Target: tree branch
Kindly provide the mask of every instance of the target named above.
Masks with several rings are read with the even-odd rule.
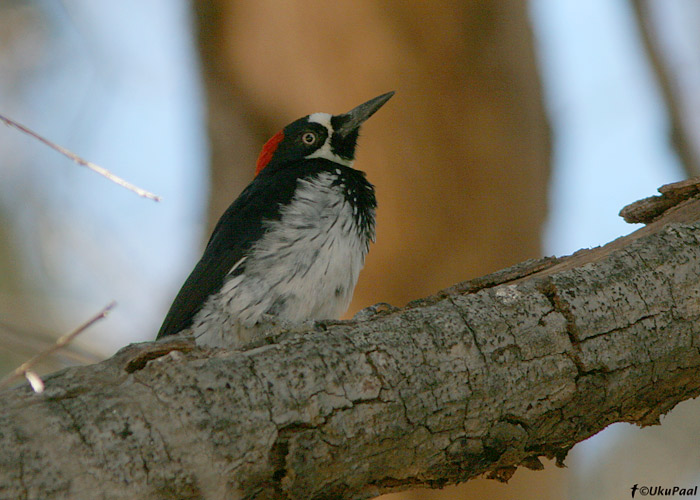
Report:
[[[561,463],[571,447],[617,421],[651,425],[679,402],[700,395],[700,202],[694,193],[665,209],[654,222],[605,246],[563,258],[529,262],[447,290],[399,309],[379,312],[368,319],[333,323],[242,351],[204,350],[185,338],[130,346],[103,363],[61,371],[45,379],[45,393],[36,395],[26,385],[0,394],[0,498],[84,498],[99,492],[105,498],[324,498],[353,499],[419,486],[442,486],[485,474],[506,481],[519,465],[541,469],[538,456],[553,457]]]
[[[0,121],[38,140],[58,152],[70,159],[77,164],[85,167],[115,183],[141,196],[159,202],[162,198],[123,179],[101,166],[86,160],[69,150],[47,139],[25,126],[7,117],[0,115]]]
[[[96,315],[70,333],[62,336],[56,340],[54,344],[48,348],[40,352],[22,364],[12,372],[0,380],[0,390],[10,385],[16,379],[23,376],[27,378],[35,392],[43,392],[44,388],[43,380],[33,371],[33,367],[40,362],[70,344],[75,338],[100,320],[105,318],[116,305],[114,301],[105,307]]]

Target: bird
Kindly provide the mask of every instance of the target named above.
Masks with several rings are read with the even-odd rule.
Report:
[[[314,113],[293,121],[265,143],[257,160],[254,178],[221,216],[200,259],[176,296],[157,335],[157,339],[181,333],[194,336],[197,344],[238,348],[253,340],[267,321],[278,320],[286,324],[300,324],[310,321],[339,318],[346,312],[371,242],[375,242],[375,216],[377,204],[374,187],[367,179],[365,173],[353,168],[360,126],[394,95],[393,91],[378,96],[343,114]]]

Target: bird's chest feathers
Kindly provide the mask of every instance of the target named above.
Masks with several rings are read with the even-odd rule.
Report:
[[[358,216],[357,204],[352,202],[353,191],[331,174],[323,173],[309,179],[301,179],[290,203],[282,207],[280,220],[266,221],[266,234],[251,249],[243,274],[263,286],[271,301],[268,313],[282,315],[293,321],[297,317],[334,318],[343,314],[348,306],[370,242],[374,235],[374,208],[365,214],[365,218]]]

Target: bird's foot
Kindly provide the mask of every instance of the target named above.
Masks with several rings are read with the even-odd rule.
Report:
[[[360,310],[353,316],[352,320],[359,322],[367,321],[380,314],[384,314],[393,312],[399,309],[385,302],[381,302]]]
[[[245,343],[247,348],[256,347],[268,344],[275,344],[288,339],[312,332],[322,331],[324,329],[321,322],[313,320],[309,320],[297,323],[289,321],[274,315],[264,314],[258,321],[250,337],[250,341]]]

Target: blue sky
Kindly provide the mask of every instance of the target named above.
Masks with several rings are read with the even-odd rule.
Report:
[[[545,234],[546,253],[565,256],[579,249],[603,244],[637,228],[624,222],[617,214],[622,207],[636,200],[656,194],[656,189],[663,184],[685,178],[676,157],[669,147],[667,136],[668,122],[649,64],[645,58],[629,2],[617,0],[532,0],[531,11],[538,41],[539,56],[554,139],[550,215]]]
[[[32,36],[18,39],[17,54],[29,51],[37,58],[0,84],[0,109],[9,116],[80,155],[163,197],[159,204],[141,198],[70,162],[51,150],[8,128],[2,131],[0,146],[12,151],[24,168],[4,171],[0,202],[13,209],[21,232],[21,244],[34,279],[24,292],[30,297],[49,287],[59,312],[55,321],[65,329],[80,323],[115,298],[119,304],[109,319],[79,340],[107,355],[129,342],[152,338],[175,287],[180,285],[201,248],[203,218],[206,212],[207,156],[201,87],[198,79],[195,48],[190,34],[189,3],[182,0],[126,0],[118,2],[45,2],[27,22],[38,26]]]

